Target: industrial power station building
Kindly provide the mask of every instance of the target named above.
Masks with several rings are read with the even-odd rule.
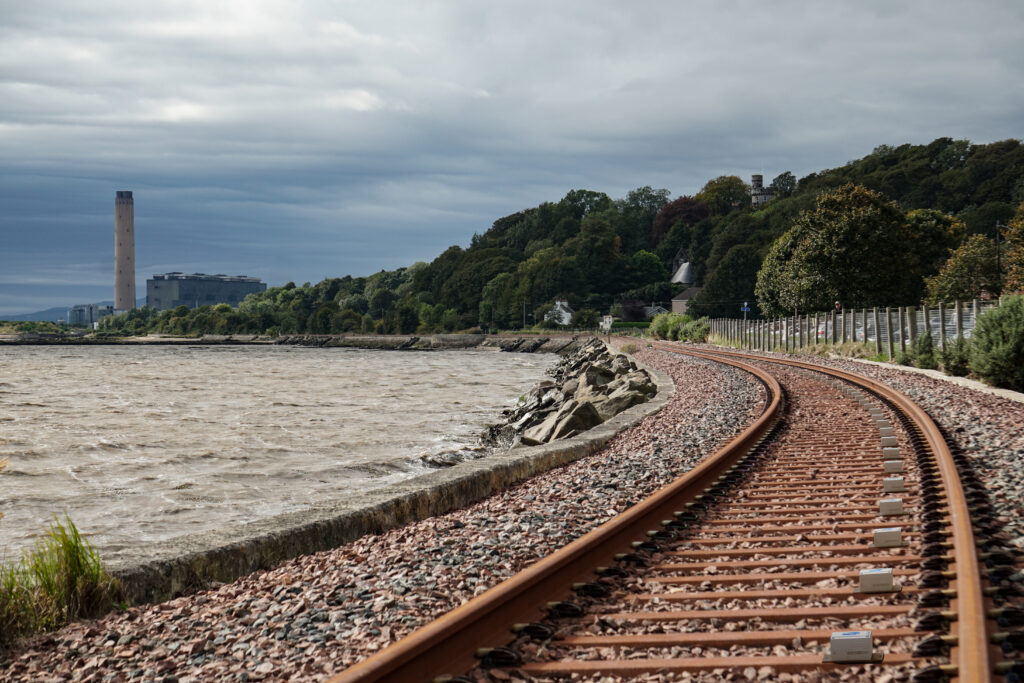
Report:
[[[200,273],[186,274],[178,272],[170,272],[163,274],[156,274],[147,281],[147,306],[159,310],[171,309],[182,305],[192,308],[223,303],[236,307],[243,301],[248,294],[266,291],[266,284],[257,278],[244,276],[209,275]]]

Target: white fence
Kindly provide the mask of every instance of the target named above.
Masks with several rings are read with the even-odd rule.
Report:
[[[768,320],[718,319],[711,320],[711,335],[728,344],[748,349],[790,351],[819,344],[839,344],[849,342],[874,344],[876,353],[892,359],[897,352],[907,350],[919,335],[930,334],[936,347],[945,351],[947,343],[961,336],[969,339],[978,318],[984,311],[999,306],[999,300],[985,301],[975,300],[934,306],[858,309],[844,309],[838,312],[804,314]]]

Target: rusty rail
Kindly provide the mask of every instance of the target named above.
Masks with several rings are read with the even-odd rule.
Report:
[[[536,621],[544,615],[543,607],[549,602],[563,599],[568,585],[593,580],[594,567],[613,564],[615,554],[632,551],[631,543],[679,507],[680,502],[696,497],[751,448],[767,433],[781,408],[782,394],[779,383],[767,373],[739,361],[723,361],[749,372],[760,379],[768,390],[769,404],[762,416],[729,444],[699,464],[689,472],[650,497],[563,548],[378,653],[332,678],[332,683],[350,683],[372,681],[425,681],[441,675],[465,671],[476,664],[474,654],[478,648],[503,644],[510,639],[510,624]]]
[[[634,542],[687,502],[695,500],[762,441],[782,411],[782,391],[777,381],[764,371],[739,359],[773,362],[828,375],[862,387],[901,411],[916,427],[935,460],[947,500],[952,542],[953,600],[955,642],[945,672],[962,681],[986,681],[992,676],[993,654],[986,625],[986,605],[967,500],[952,457],[938,427],[924,411],[903,394],[868,377],[803,362],[734,353],[685,350],[687,354],[732,365],[754,374],[768,389],[770,404],[760,418],[734,441],[697,465],[694,469],[634,507],[511,578],[330,680],[334,683],[377,681],[424,681],[469,670],[478,663],[474,655],[479,648],[499,646],[509,642],[511,624],[541,620],[547,603],[564,599],[568,586],[594,580],[593,568],[612,564],[617,553],[630,552]],[[703,669],[769,664],[779,670],[803,670],[821,663],[811,655],[781,657],[709,657],[693,666]],[[619,660],[614,670],[597,662],[575,662],[573,670],[629,675],[668,666],[668,660]],[[682,645],[713,639],[714,634],[643,636],[627,642]],[[750,643],[784,642],[790,631],[729,635]],[[897,664],[917,661],[907,654],[889,654],[885,660]],[[558,673],[558,664],[531,664],[532,671]],[[879,631],[879,638],[906,636],[905,629]],[[702,553],[718,552],[698,549],[676,554],[700,559]],[[777,610],[776,619],[797,619],[799,614]],[[559,641],[601,644],[601,637]],[[870,613],[868,607],[844,608],[851,615]],[[677,353],[685,352],[676,345],[657,345],[660,349]],[[855,546],[833,545],[840,555]],[[832,539],[841,541],[855,534],[832,534]],[[888,607],[888,613],[899,613],[904,608]],[[728,580],[743,581],[743,574],[738,574]],[[678,611],[675,615],[692,615],[696,612]],[[772,540],[784,543],[788,537],[780,536]],[[700,599],[699,591],[688,598],[678,599]],[[916,593],[918,589],[909,585],[907,593]],[[860,521],[858,527],[872,526]]]
[[[906,415],[918,428],[936,459],[948,502],[953,548],[956,599],[951,606],[957,614],[954,624],[956,645],[950,654],[956,668],[956,676],[965,681],[988,681],[993,673],[992,649],[987,622],[987,609],[975,536],[970,517],[968,502],[951,453],[940,429],[926,412],[906,395],[876,380],[854,373],[800,361],[717,350],[705,356],[763,360],[831,375],[866,388],[889,401]],[[664,350],[679,351],[659,345]]]

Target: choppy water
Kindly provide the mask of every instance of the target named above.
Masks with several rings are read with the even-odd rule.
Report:
[[[66,512],[107,559],[116,558],[119,548],[271,516],[391,483],[427,471],[419,457],[475,444],[478,433],[538,380],[557,359],[550,355],[504,354],[487,351],[406,352],[242,346],[214,347],[0,347],[0,459],[10,460],[0,479],[0,559],[15,560],[53,518]]]

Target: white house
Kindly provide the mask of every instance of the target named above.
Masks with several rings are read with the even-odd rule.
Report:
[[[561,325],[566,326],[570,324],[574,312],[569,306],[567,301],[561,300],[556,300],[552,309],[545,314],[545,320],[553,320]]]

